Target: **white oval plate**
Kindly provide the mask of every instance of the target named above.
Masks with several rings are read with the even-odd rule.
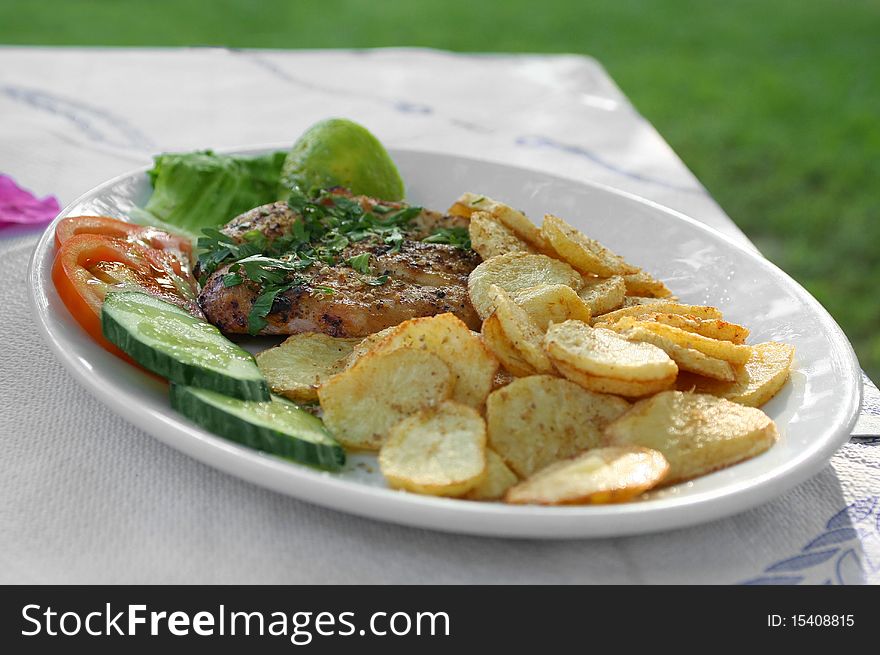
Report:
[[[831,317],[803,288],[767,260],[692,219],[638,197],[595,185],[575,182],[532,171],[447,155],[401,150],[392,153],[408,186],[409,201],[442,211],[465,190],[501,199],[539,219],[546,212],[560,215],[591,236],[663,279],[686,303],[718,305],[728,319],[751,327],[751,343],[777,339],[796,346],[795,367],[789,383],[764,409],[777,422],[782,437],[767,453],[746,462],[627,504],[580,507],[528,507],[427,497],[387,489],[371,457],[356,455],[338,475],[320,472],[234,444],[204,431],[170,409],[165,386],[103,350],[91,340],[66,311],[51,282],[54,224],[49,226],[36,247],[30,270],[30,284],[38,323],[49,344],[78,381],[119,414],[172,447],[221,470],[270,489],[342,511],[413,526],[484,535],[543,538],[611,536],[665,530],[720,518],[770,500],[817,472],[847,438],[858,414],[862,380],[852,347]],[[144,169],[118,177],[88,192],[65,209],[60,216],[87,214],[125,217],[133,206],[143,206],[151,190]]]

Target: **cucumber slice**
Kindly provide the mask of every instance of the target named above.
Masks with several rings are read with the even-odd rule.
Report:
[[[224,337],[216,327],[192,316],[180,308],[144,293],[136,292],[117,292],[106,295],[101,315],[103,335],[146,369],[177,383],[208,389],[246,400],[266,401],[270,398],[268,386],[258,368],[252,355]]]
[[[292,460],[327,470],[338,470],[345,464],[345,451],[339,443],[335,441],[319,419],[284,399],[273,395],[269,402],[242,401],[208,390],[189,387],[172,383],[170,392],[171,406],[195,423],[214,433],[247,446]]]

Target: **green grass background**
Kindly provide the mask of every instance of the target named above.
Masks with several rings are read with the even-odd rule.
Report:
[[[295,0],[198,2],[190,0],[0,0],[0,44],[165,46],[202,45],[279,48],[422,46],[468,51],[573,52],[598,57],[635,105],[656,127],[730,215],[771,259],[805,285],[831,312],[851,337],[862,363],[875,380],[880,378],[880,29],[880,0],[734,0],[722,1],[548,0],[473,0],[417,1]]]

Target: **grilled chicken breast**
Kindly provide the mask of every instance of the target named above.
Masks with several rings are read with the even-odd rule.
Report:
[[[301,275],[308,281],[277,296],[260,334],[285,335],[306,332],[321,332],[338,337],[363,337],[412,318],[452,312],[473,329],[479,329],[480,320],[470,303],[467,291],[467,277],[480,261],[478,254],[443,244],[426,243],[419,240],[429,235],[438,227],[467,226],[467,219],[445,217],[438,213],[424,211],[408,225],[399,251],[376,239],[366,239],[348,246],[339,256],[340,263],[335,265],[314,265]],[[228,288],[222,280],[229,267],[225,266],[214,272],[207,280],[199,297],[199,303],[208,320],[226,333],[248,333],[248,313],[262,288],[249,280]],[[287,233],[299,216],[282,202],[256,208],[232,220],[222,231],[238,240],[251,230],[260,230],[270,241]],[[370,253],[369,276],[359,273],[343,262],[362,253]],[[389,278],[383,285],[369,285],[369,281],[385,274]],[[366,208],[378,201],[367,198],[357,198]]]
[[[231,220],[221,231],[237,240],[241,240],[247,232],[258,230],[266,236],[270,243],[275,239],[289,232],[294,222],[300,218],[283,200],[252,209]],[[441,213],[429,210],[424,210],[413,219],[405,232],[410,239],[420,240],[425,238],[441,227],[468,227],[468,219],[460,216],[445,216]],[[366,211],[371,211],[378,203],[392,210],[406,208],[405,204],[378,200],[364,196],[354,197],[345,189],[333,189],[334,195],[355,198]]]

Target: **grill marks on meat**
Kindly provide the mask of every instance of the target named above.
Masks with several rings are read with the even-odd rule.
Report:
[[[469,274],[481,261],[478,255],[471,251],[466,252],[449,245],[426,243],[420,241],[404,240],[399,251],[394,253],[390,245],[369,240],[365,240],[351,245],[342,252],[342,261],[364,253],[369,253],[371,273],[375,275],[387,275],[391,278],[417,285],[429,286],[466,285]]]
[[[452,312],[473,329],[479,329],[480,321],[469,301],[467,290],[467,277],[480,261],[478,254],[447,245],[426,243],[416,240],[432,233],[436,227],[467,226],[466,219],[449,219],[433,212],[425,212],[414,219],[398,252],[393,252],[391,246],[371,239],[352,244],[341,253],[340,262],[366,252],[370,254],[370,276],[363,276],[345,264],[314,266],[302,275],[309,281],[278,295],[260,334],[283,335],[307,332],[321,332],[338,337],[363,337],[412,318]],[[198,300],[208,319],[226,333],[247,333],[248,315],[261,290],[258,284],[248,281],[232,287],[225,287],[222,282],[228,266],[219,269],[207,280]],[[249,211],[230,222],[222,231],[236,238],[256,228],[271,240],[285,234],[298,216],[284,203],[275,203]],[[388,282],[377,286],[366,284],[365,277],[388,275]],[[376,201],[360,198],[362,203]],[[382,203],[394,207],[395,203]]]

